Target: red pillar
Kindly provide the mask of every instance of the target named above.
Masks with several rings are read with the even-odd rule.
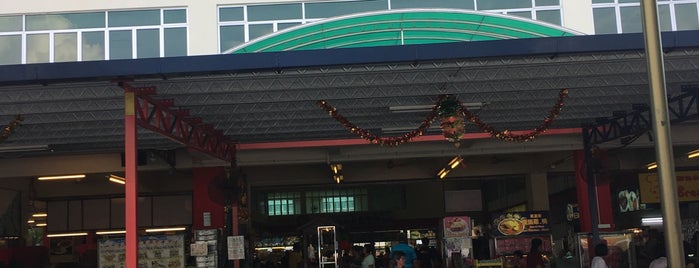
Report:
[[[590,209],[590,201],[588,197],[588,180],[584,152],[580,150],[574,152],[575,169],[576,179],[576,187],[581,228],[581,232],[588,232],[592,231]],[[596,192],[597,200],[596,200],[599,224],[599,231],[610,231],[614,230],[614,224],[612,210],[611,194],[608,175],[607,171],[602,171],[594,178],[596,183]],[[606,151],[596,150],[594,154],[597,161],[604,165],[606,160]]]
[[[225,223],[224,214],[224,205],[214,201],[218,197],[211,197],[210,194],[215,195],[224,193],[211,193],[208,191],[224,191],[220,187],[216,187],[217,182],[215,178],[225,178],[225,172],[224,167],[195,167],[193,170],[193,215],[194,213],[193,226],[194,230],[223,228]],[[209,213],[211,220],[211,226],[204,226],[204,213]]]
[[[131,90],[125,90],[125,114],[124,118],[125,126],[125,172],[126,176],[125,191],[125,220],[126,232],[125,236],[126,242],[126,268],[138,268],[137,257],[138,255],[137,214],[137,137],[135,107],[135,93]]]

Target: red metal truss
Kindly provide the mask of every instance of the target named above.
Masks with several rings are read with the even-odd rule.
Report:
[[[202,152],[234,164],[236,155],[236,143],[228,137],[223,135],[221,130],[214,129],[213,125],[209,124],[204,124],[201,118],[190,116],[189,110],[183,109],[174,109],[174,100],[170,99],[158,100],[151,97],[156,94],[155,87],[148,87],[134,88],[123,82],[118,83],[125,91],[132,91],[135,93],[136,111],[136,121],[138,125],[169,138],[172,140],[185,145],[189,148]]]

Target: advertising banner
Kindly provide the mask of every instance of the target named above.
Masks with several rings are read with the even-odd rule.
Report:
[[[699,171],[676,171],[676,176],[677,192],[679,201],[699,201]],[[639,182],[641,203],[659,203],[660,197],[659,183],[657,173],[643,173],[638,175],[639,177]]]
[[[149,236],[139,237],[138,250],[138,266],[148,268],[183,268],[185,264],[184,259],[184,239],[182,235],[157,235],[155,236]],[[125,255],[125,238],[116,238],[114,239],[99,240],[98,244],[99,268],[114,268],[125,267],[126,258]]]
[[[499,214],[495,214],[493,217],[493,225],[495,228],[495,236],[511,236],[535,234],[545,233],[550,231],[549,218],[548,211],[532,211],[530,212],[511,212]]]

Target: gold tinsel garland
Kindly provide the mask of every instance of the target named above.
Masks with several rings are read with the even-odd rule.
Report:
[[[367,130],[357,126],[348,120],[338,112],[336,108],[330,105],[324,100],[317,101],[317,104],[336,120],[352,133],[374,144],[389,146],[396,146],[409,141],[416,137],[423,135],[429,128],[433,120],[439,116],[443,133],[446,139],[458,146],[465,127],[464,119],[469,122],[482,131],[488,133],[493,137],[504,141],[521,142],[525,142],[533,140],[534,138],[548,129],[560,112],[564,104],[564,99],[568,94],[568,89],[563,89],[559,91],[557,102],[539,126],[528,132],[521,134],[514,134],[509,130],[497,130],[488,124],[480,120],[480,118],[472,113],[459,101],[453,95],[440,95],[429,114],[417,128],[399,136],[384,137],[376,135]]]
[[[20,126],[20,122],[22,122],[24,118],[20,115],[16,115],[14,119],[4,128],[2,134],[0,134],[0,143],[1,143],[8,139],[15,129],[16,129]]]

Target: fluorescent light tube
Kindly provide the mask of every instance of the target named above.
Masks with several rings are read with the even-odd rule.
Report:
[[[49,215],[46,213],[42,212],[40,213],[36,213],[32,214],[32,217],[38,218],[42,217],[46,217]]]
[[[647,170],[651,170],[657,168],[657,162],[653,162],[646,165]]]
[[[73,179],[82,179],[86,177],[86,175],[84,174],[77,174],[75,175],[68,175],[50,176],[44,176],[36,178],[39,180],[54,180]]]
[[[124,230],[112,230],[110,231],[99,231],[95,232],[95,234],[100,235],[117,234],[124,234],[127,232]]]
[[[448,164],[451,169],[455,169],[463,160],[464,159],[460,156],[456,156]]]
[[[0,152],[23,152],[40,151],[44,151],[49,149],[48,145],[29,145],[25,146],[0,146]]]
[[[662,224],[663,222],[663,218],[661,217],[651,217],[649,218],[642,218],[641,221],[643,225],[653,225]]]
[[[118,176],[112,174],[108,176],[108,180],[112,182],[124,185],[126,182],[125,178]]]
[[[407,105],[403,106],[391,106],[387,108],[389,108],[389,112],[394,113],[408,113],[427,112],[432,111],[435,105]],[[488,103],[478,102],[473,102],[471,103],[462,103],[463,107],[470,110],[477,109],[481,109],[483,105]]]
[[[444,168],[440,170],[437,175],[440,179],[444,179],[449,172],[451,170],[449,170],[445,168]]]
[[[688,153],[687,152],[687,157],[689,158],[693,158],[699,156],[699,150],[695,150],[693,151],[692,151]]]
[[[177,231],[183,231],[187,229],[184,227],[173,227],[171,228],[162,228],[146,229],[146,232],[160,232]]]
[[[77,236],[86,236],[87,234],[87,232],[79,232],[77,233],[66,233],[52,234],[48,234],[45,236],[50,237],[60,237]]]

